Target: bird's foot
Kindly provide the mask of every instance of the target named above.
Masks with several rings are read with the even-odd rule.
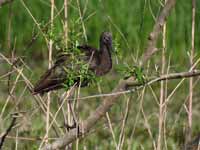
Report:
[[[78,123],[74,123],[73,125],[66,124],[64,125],[67,129],[68,131],[73,129],[76,128],[77,124]]]
[[[73,125],[70,125],[65,123],[64,127],[66,127],[67,131],[69,131],[76,128],[77,130],[77,135],[80,136],[81,135],[80,128],[79,124],[76,122],[74,122]]]

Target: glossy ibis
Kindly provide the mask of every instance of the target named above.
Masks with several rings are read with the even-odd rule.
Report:
[[[110,71],[112,67],[111,48],[112,50],[112,34],[109,32],[103,32],[100,37],[99,49],[94,48],[88,45],[84,45],[76,47],[84,54],[80,57],[76,59],[83,59],[80,61],[82,61],[86,64],[88,64],[88,70],[89,70],[94,73],[95,76],[100,76],[104,75]],[[78,71],[79,71],[80,67],[79,65],[74,66],[72,63],[71,59],[69,54],[63,54],[56,60],[55,64],[42,75],[41,78],[36,84],[33,91],[33,94],[43,94],[50,91],[55,90],[66,87],[64,86],[68,79],[68,70],[72,69],[72,65],[73,67],[73,71],[74,69]],[[78,83],[80,83],[82,87],[83,86],[87,85],[88,81],[83,79],[83,81],[79,82],[80,78],[76,77],[75,82]]]

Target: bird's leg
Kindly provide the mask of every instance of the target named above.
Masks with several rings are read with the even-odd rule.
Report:
[[[66,126],[68,131],[69,130],[75,128],[76,128],[77,124],[77,119],[75,115],[75,113],[72,108],[71,101],[68,101],[69,108],[70,110],[71,115],[72,114],[73,123],[74,124],[70,125],[67,124]]]
[[[73,123],[72,125],[66,124],[65,125],[68,131],[72,129],[77,128],[77,133],[79,136],[80,132],[79,127],[78,120],[76,116],[74,109],[73,111],[72,102],[72,97],[74,93],[75,89],[74,87],[70,93],[69,100],[68,101],[69,111],[72,115]]]
[[[66,124],[65,125],[68,131],[75,128],[77,129],[77,135],[81,135],[80,129],[77,118],[74,111],[73,111],[70,100],[69,103],[69,107],[71,114],[72,112],[73,124],[72,125]]]

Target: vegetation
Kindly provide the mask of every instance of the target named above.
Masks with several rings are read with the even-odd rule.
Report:
[[[111,93],[121,79],[125,80],[131,77],[135,77],[138,82],[144,84],[147,79],[165,74],[177,72],[186,72],[191,69],[192,29],[192,2],[187,0],[177,1],[168,18],[166,24],[166,34],[161,33],[157,42],[157,48],[161,51],[152,56],[146,65],[141,67],[139,63],[146,49],[148,41],[148,37],[164,5],[164,1],[138,0],[73,0],[75,1],[68,0],[68,17],[65,21],[64,8],[65,10],[64,1],[55,1],[53,22],[51,22],[51,9],[52,5],[50,1],[41,1],[31,0],[27,1],[19,0],[13,0],[13,2],[0,6],[0,101],[0,135],[2,136],[11,123],[13,113],[18,112],[19,116],[16,120],[16,124],[9,133],[4,142],[3,149],[22,149],[33,150],[43,146],[45,142],[51,142],[68,132],[65,126],[66,123],[73,124],[73,116],[79,123],[84,120],[101,104],[103,97],[98,95],[106,93]],[[117,102],[110,110],[103,119],[99,120],[87,136],[73,143],[73,149],[126,149],[130,150],[147,149],[156,149],[158,143],[159,135],[162,135],[161,142],[161,150],[174,150],[179,149],[184,142],[188,131],[188,114],[189,96],[193,93],[192,101],[193,105],[192,110],[192,137],[200,131],[199,120],[200,107],[199,102],[199,77],[193,77],[192,92],[189,89],[190,84],[188,79],[183,78],[156,83],[133,92],[119,96]],[[45,103],[48,108],[48,98],[47,94],[41,97],[32,95],[30,87],[32,87],[48,67],[49,61],[49,41],[53,41],[53,63],[61,52],[76,56],[71,62],[73,64],[80,64],[81,68],[78,73],[73,68],[66,71],[70,73],[66,85],[66,89],[55,91],[51,93],[49,112],[44,106]],[[88,73],[88,66],[77,60],[76,57],[82,55],[76,46],[87,43],[96,47],[98,46],[100,33],[104,31],[110,31],[113,35],[114,52],[112,53],[113,63],[113,68],[110,73],[97,79],[92,73]],[[197,63],[195,69],[199,70],[199,62],[200,36],[198,36],[200,29],[200,15],[199,11],[200,7],[200,1],[196,1],[196,10],[194,40],[195,54],[194,52],[193,64]],[[65,100],[66,92],[74,83],[76,76],[81,74],[81,78],[91,79],[94,84],[91,84],[86,87],[76,89],[73,96]],[[66,41],[64,26],[67,21],[67,30],[68,36]],[[159,106],[161,98],[166,102],[162,109]],[[161,119],[163,126],[161,132],[159,127]],[[70,109],[69,103],[72,104],[73,114]],[[97,95],[95,98],[86,98],[93,95]],[[51,125],[54,116],[56,121]],[[163,49],[163,40],[166,45]],[[47,124],[48,115],[50,120]],[[47,140],[44,138],[47,133]],[[163,111],[163,117],[160,110]]]

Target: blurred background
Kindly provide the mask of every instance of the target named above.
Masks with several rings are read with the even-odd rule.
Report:
[[[104,93],[111,93],[119,80],[124,78],[123,74],[118,73],[117,68],[123,64],[131,66],[138,66],[140,58],[144,52],[147,45],[148,37],[153,28],[156,19],[163,7],[165,1],[153,0],[68,0],[68,16],[67,20],[68,28],[68,44],[71,41],[80,44],[89,44],[98,48],[100,34],[104,31],[110,31],[113,35],[113,41],[115,50],[112,55],[114,65],[112,71],[107,75],[100,78],[98,83],[80,89],[80,97]],[[94,132],[87,136],[79,142],[78,146],[74,144],[72,149],[94,149],[98,150],[105,149],[116,149],[116,141],[121,143],[121,149],[127,149],[131,150],[142,149],[153,149],[158,137],[159,108],[158,104],[160,91],[160,83],[150,86],[136,92],[121,96],[115,106],[110,110],[109,115],[112,125],[112,129],[109,125],[108,116],[102,119],[94,128]],[[0,7],[0,53],[10,60],[14,57],[23,59],[22,71],[31,83],[35,84],[39,77],[48,67],[48,45],[45,40],[45,34],[49,41],[48,34],[50,29],[51,7],[50,1],[38,0],[30,0],[26,1],[18,0],[13,0],[13,2]],[[45,133],[45,120],[39,107],[37,102],[28,89],[24,79],[15,70],[9,75],[6,74],[13,68],[4,59],[0,58],[0,134],[10,125],[12,112],[21,111],[23,116],[17,119],[17,124],[14,129],[10,132],[4,144],[4,149],[38,149],[39,146]],[[190,67],[191,33],[192,21],[192,2],[187,0],[177,1],[177,2],[166,22],[166,65],[165,72],[170,73],[188,71]],[[165,112],[162,149],[171,150],[179,149],[184,142],[184,136],[188,120],[186,108],[189,92],[189,79],[183,81],[179,80],[168,81],[166,85],[166,98],[168,101]],[[194,135],[200,131],[199,120],[200,109],[199,100],[199,77],[194,78],[193,95],[193,113],[192,132]],[[75,111],[80,120],[84,120],[101,102],[100,98],[81,100],[75,104]],[[63,34],[64,18],[64,8],[63,1],[55,1],[53,28],[53,37],[55,38]],[[148,63],[144,68],[145,75],[148,77],[155,76],[161,73],[161,52],[158,52]],[[199,59],[200,38],[199,34],[200,30],[200,1],[196,1],[195,40],[195,49],[194,62]],[[67,131],[62,127],[64,124],[63,115],[60,111],[56,120],[59,124],[57,133],[52,129],[49,134],[49,140],[51,141],[60,136]],[[59,106],[59,97],[65,91],[52,92],[51,105],[50,111],[55,114]],[[157,43],[157,48],[162,49],[162,34]],[[53,53],[53,61],[57,53],[57,50],[54,44]],[[124,118],[126,118],[124,127],[122,127]],[[41,98],[46,99],[46,94]],[[125,113],[128,109],[128,115]]]

